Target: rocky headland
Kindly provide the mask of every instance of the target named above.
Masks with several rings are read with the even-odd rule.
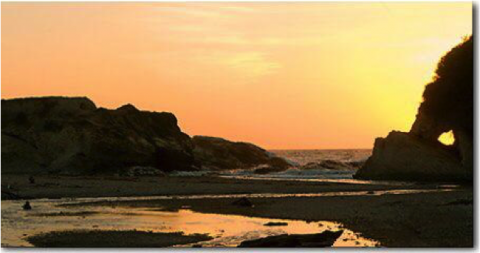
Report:
[[[161,175],[166,172],[177,171],[244,169],[266,166],[284,169],[290,165],[285,160],[274,156],[263,149],[252,144],[230,141],[219,138],[198,136],[191,138],[179,128],[176,117],[171,113],[142,111],[129,104],[125,105],[113,110],[97,107],[90,99],[83,97],[40,97],[36,98],[2,99],[2,174],[13,174],[36,175],[44,174],[63,175],[93,175],[98,174],[117,175]]]
[[[424,181],[473,181],[473,137],[474,117],[473,110],[474,106],[473,79],[473,37],[471,36],[446,54],[439,62],[433,81],[426,86],[423,96],[424,100],[419,107],[415,122],[408,133],[393,131],[385,138],[376,138],[372,155],[362,167],[357,172],[354,177],[360,179],[393,180]],[[445,145],[439,142],[438,138],[444,133],[452,130],[455,141],[452,145]]]

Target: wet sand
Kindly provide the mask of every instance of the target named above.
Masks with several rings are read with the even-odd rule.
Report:
[[[130,234],[136,234],[131,238],[139,238],[132,241],[130,237],[122,240],[121,245],[127,247],[145,247],[148,242],[142,241],[143,236],[160,242],[153,242],[159,247],[164,244],[165,233],[174,233],[178,237],[178,233],[188,236],[197,238],[199,234],[210,236],[209,240],[185,244],[181,241],[175,240],[168,246],[181,247],[236,247],[245,241],[285,234],[298,234],[302,235],[322,233],[326,231],[342,231],[341,236],[334,242],[333,247],[370,247],[378,245],[377,241],[362,237],[355,232],[343,227],[339,222],[308,222],[300,220],[288,220],[265,218],[257,218],[238,215],[214,214],[190,211],[188,207],[166,209],[165,207],[155,208],[107,206],[98,203],[86,205],[81,204],[85,199],[40,199],[35,201],[34,208],[30,210],[21,210],[22,200],[2,201],[2,247],[11,247],[52,246],[57,247],[65,246],[96,247],[113,244],[110,237],[100,236],[92,236],[93,232],[104,235],[112,233],[119,239]],[[282,226],[271,226],[267,224],[282,224]],[[96,201],[92,197],[89,201]],[[161,232],[163,236],[156,236]],[[156,233],[153,237],[150,233]]]
[[[92,205],[114,207],[156,208],[160,210],[175,210],[185,207],[196,212],[222,214],[234,214],[252,217],[301,220],[308,221],[325,221],[340,222],[347,228],[360,233],[364,237],[379,241],[382,246],[393,247],[473,247],[473,188],[469,187],[452,188],[448,191],[436,191],[446,186],[426,184],[386,185],[329,183],[321,182],[308,182],[257,180],[241,180],[209,177],[205,178],[185,178],[179,177],[125,179],[111,178],[94,178],[36,177],[35,185],[29,185],[27,177],[2,177],[2,189],[8,180],[22,197],[35,198],[127,196],[182,195],[270,193],[308,193],[365,191],[359,195],[353,196],[267,197],[249,198],[254,207],[244,207],[232,205],[234,198],[221,198],[184,199],[180,198],[89,202],[68,206],[74,211],[76,207]],[[424,189],[432,192],[401,194],[386,194],[378,192],[384,190],[403,190],[405,189]]]
[[[258,180],[237,179],[216,177],[138,177],[134,178],[122,177],[78,177],[56,176],[34,176],[35,184],[30,184],[29,176],[13,175],[2,175],[2,192],[10,185],[11,191],[17,194],[24,199],[50,198],[109,197],[176,195],[232,194],[273,193],[314,193],[348,191],[367,191],[397,189],[431,189],[432,185],[394,183],[390,185],[381,183],[375,184],[368,184],[359,180],[359,184],[347,183],[304,181]]]
[[[424,193],[414,194],[325,197],[262,198],[250,198],[255,207],[239,207],[231,204],[234,200],[228,198],[218,199],[185,199],[163,200],[115,201],[92,203],[90,205],[95,205],[142,207],[155,207],[173,210],[185,206],[194,211],[205,213],[234,214],[256,217],[303,220],[308,221],[329,221],[340,222],[353,231],[360,232],[362,236],[379,241],[382,246],[393,247],[473,247],[473,206],[471,201],[473,197],[471,190],[466,189],[452,192]]]
[[[139,231],[121,231],[80,230],[76,231],[70,231],[52,232],[28,237],[28,241],[36,247],[93,247],[166,247],[175,245],[196,243],[201,241],[212,240],[210,236],[201,234],[191,235],[185,235],[182,233],[158,233]]]

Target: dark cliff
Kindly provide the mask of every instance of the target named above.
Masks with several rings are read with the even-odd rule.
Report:
[[[193,145],[188,135],[182,132],[177,124],[177,120],[173,114],[141,111],[130,105],[126,105],[114,110],[97,108],[93,102],[87,98],[43,97],[39,98],[29,98],[2,100],[2,173],[49,173],[72,174],[120,173],[133,166],[144,166],[153,167],[163,171],[180,170],[192,170],[196,168],[193,156]]]
[[[156,175],[162,172],[174,171],[248,169],[264,165],[280,171],[290,166],[284,159],[273,156],[263,149],[252,144],[230,141],[213,137],[196,137],[192,139],[179,128],[176,117],[172,113],[142,111],[129,104],[113,110],[98,108],[89,98],[45,97],[2,100],[2,174],[52,174],[85,175],[93,174]]]

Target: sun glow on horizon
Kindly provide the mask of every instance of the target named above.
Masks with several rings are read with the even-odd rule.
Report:
[[[230,140],[251,142],[268,149],[364,148],[372,148],[375,137],[386,136],[390,130],[408,131],[414,120],[424,87],[431,80],[439,58],[472,32],[472,3],[463,2],[451,3],[375,3],[328,2],[294,3],[2,3],[2,98],[34,96],[87,96],[99,106],[114,108],[130,103],[140,109],[154,111],[169,111],[175,114],[183,131],[191,135],[219,136]]]

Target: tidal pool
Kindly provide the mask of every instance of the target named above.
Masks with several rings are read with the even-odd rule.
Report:
[[[323,221],[319,222],[307,222],[299,220],[290,220],[246,217],[247,216],[201,213],[192,211],[188,209],[181,209],[173,212],[163,210],[143,208],[127,208],[100,206],[77,206],[73,208],[58,206],[62,204],[78,203],[72,199],[59,199],[55,200],[41,199],[32,201],[32,210],[26,211],[22,209],[23,201],[2,201],[1,211],[2,221],[2,247],[33,247],[30,243],[25,240],[28,236],[55,231],[78,230],[130,230],[160,232],[183,232],[187,235],[192,234],[208,234],[215,239],[197,243],[205,247],[235,247],[243,241],[255,239],[273,235],[287,234],[303,234],[320,233],[326,230],[344,230],[343,235],[335,242],[334,247],[370,247],[379,246],[379,242],[365,238],[354,232],[345,228],[339,223]],[[281,222],[288,224],[284,226],[264,226],[270,222],[277,223]],[[191,245],[177,245],[177,247],[191,247]]]

